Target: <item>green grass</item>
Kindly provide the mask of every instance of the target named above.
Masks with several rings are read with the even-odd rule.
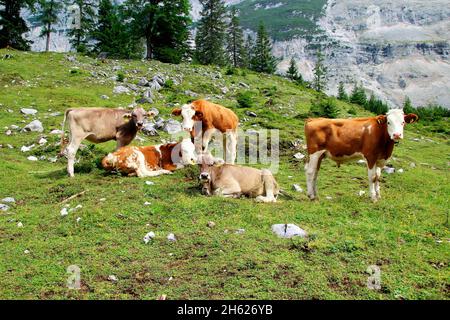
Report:
[[[310,202],[303,193],[295,194],[295,199],[280,198],[276,204],[259,204],[249,199],[226,199],[201,196],[197,179],[198,169],[194,167],[179,170],[174,175],[145,179],[108,175],[96,167],[95,162],[115,147],[113,142],[88,147],[81,153],[82,159],[74,180],[66,176],[64,160],[30,162],[26,158],[29,154],[20,151],[20,146],[35,143],[44,134],[52,147],[35,149],[30,154],[53,156],[59,149],[53,145],[60,138],[47,134],[51,129],[60,128],[63,116],[51,117],[50,113],[72,107],[124,107],[133,102],[134,96],[112,94],[117,72],[112,70],[114,65],[121,64],[126,81],[137,82],[140,77],[163,73],[178,81],[172,87],[163,89],[153,104],[167,120],[173,103],[189,101],[186,89],[233,109],[242,119],[248,109],[259,115],[242,124],[244,129],[280,128],[281,150],[280,169],[276,176],[283,189],[290,191],[292,184],[297,183],[306,189],[302,163],[294,161],[292,156],[296,151],[289,148],[291,141],[303,138],[303,118],[317,94],[278,77],[246,72],[245,76],[225,75],[226,69],[186,65],[175,66],[156,62],[126,61],[100,63],[87,57],[77,56],[77,64],[68,62],[63,54],[28,53],[0,50],[0,57],[9,52],[14,59],[0,61],[0,156],[0,199],[10,195],[18,201],[6,212],[0,212],[0,299],[155,299],[162,294],[174,299],[449,299],[449,279],[449,164],[450,158],[448,136],[441,133],[430,133],[425,124],[418,123],[407,127],[404,140],[395,149],[390,163],[397,168],[404,168],[404,174],[382,175],[382,200],[374,205],[367,197],[366,168],[353,162],[337,169],[333,162],[324,161],[319,177],[320,202]],[[3,127],[16,124],[22,127],[33,118],[20,115],[19,108],[35,107],[45,128],[45,133],[17,133],[5,136]],[[312,235],[308,241],[278,239],[269,229],[273,223],[296,223]],[[68,265],[78,265],[81,269],[82,290],[71,290],[66,287]],[[366,288],[368,266],[375,264],[381,268],[381,291]],[[88,189],[85,194],[68,202],[73,207],[81,203],[82,208],[62,218],[60,214],[64,199]],[[236,95],[251,90],[255,106],[251,109],[237,107]],[[359,116],[369,114],[361,108],[336,101],[341,117],[351,116],[345,111],[354,108]],[[141,240],[148,231],[156,232],[156,240],[146,245]],[[90,76],[91,71],[105,71],[108,76],[98,80]],[[132,144],[160,143],[163,135]],[[171,244],[165,237],[173,231],[179,240]],[[119,279],[115,284],[107,279],[112,273]],[[228,94],[220,94],[223,86],[230,88]],[[239,86],[240,81],[250,85],[250,90]],[[217,223],[214,228],[207,227],[208,220]],[[245,228],[244,234],[234,234],[240,228]],[[366,190],[366,195],[358,197],[359,190]],[[151,186],[145,185],[146,179],[156,183]],[[439,125],[449,127],[445,118]],[[103,94],[109,95],[109,100],[100,99]],[[6,143],[13,145],[14,149],[5,148]],[[70,73],[76,66],[80,72]]]

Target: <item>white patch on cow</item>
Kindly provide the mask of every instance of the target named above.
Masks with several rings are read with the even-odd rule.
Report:
[[[405,121],[404,118],[404,114],[402,109],[392,109],[387,112],[386,117],[387,115],[387,128],[389,136],[392,140],[397,141],[401,139],[403,139],[403,133]]]
[[[161,157],[162,153],[161,155],[161,150],[160,149],[161,145],[156,145],[154,146],[155,150],[160,154]]]
[[[197,155],[195,151],[195,146],[192,142],[190,138],[186,138],[182,140],[181,145],[182,164],[187,165],[195,165],[197,161]]]
[[[314,200],[317,196],[317,186],[318,164],[320,157],[327,151],[325,150],[321,150],[309,155],[309,160],[306,164],[305,166],[305,170],[307,181],[307,191],[308,197],[312,200]]]
[[[194,123],[193,116],[194,118],[195,112],[195,111],[192,105],[193,104],[185,104],[187,105],[183,105],[181,109],[181,114],[183,119],[182,126],[183,130],[187,131],[191,131],[193,129]]]

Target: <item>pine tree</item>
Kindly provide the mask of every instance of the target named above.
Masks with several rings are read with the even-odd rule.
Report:
[[[39,9],[39,14],[37,15],[37,19],[42,25],[42,30],[40,36],[46,38],[46,47],[45,51],[49,52],[50,44],[50,39],[51,33],[55,31],[52,26],[58,23],[58,15],[63,7],[62,3],[56,0],[38,0]]]
[[[104,52],[109,54],[109,56],[119,58],[138,58],[142,56],[141,44],[136,38],[132,36],[132,31],[130,25],[125,23],[126,18],[122,7],[118,7],[112,4],[111,0],[101,0],[99,5],[98,16],[96,27],[90,34],[90,38],[96,42],[94,46],[93,52],[99,53]]]
[[[246,55],[244,45],[244,38],[242,29],[240,25],[237,9],[233,7],[230,13],[230,20],[227,31],[228,35],[227,44],[227,49],[230,60],[233,67],[243,67],[245,63]]]
[[[357,86],[359,85],[355,84],[350,97],[349,99],[351,103],[359,104],[360,105],[365,107],[367,104],[367,97],[364,88],[361,87],[363,86]]]
[[[324,57],[321,51],[321,49],[318,49],[316,55],[317,62],[313,70],[314,74],[313,87],[315,90],[319,92],[323,92],[326,88],[327,84],[327,68],[324,64]]]
[[[415,111],[411,101],[409,97],[407,96],[406,95],[403,106],[403,110],[405,114],[412,113],[416,112]]]
[[[77,5],[79,9],[80,21],[80,26],[72,28],[67,32],[70,38],[70,42],[77,52],[87,52],[88,48],[87,48],[90,37],[89,37],[92,31],[95,27],[96,13],[96,7],[98,7],[98,0],[71,0],[71,5]]]
[[[9,47],[20,50],[29,50],[31,41],[26,40],[21,35],[29,31],[25,21],[20,15],[21,9],[24,8],[33,8],[35,0],[0,0],[0,48]]]
[[[338,93],[338,99],[344,101],[348,101],[349,99],[347,92],[345,90],[343,82],[339,82]]]
[[[251,62],[251,69],[255,71],[264,73],[273,74],[276,70],[277,62],[276,58],[272,54],[272,45],[264,25],[265,24],[261,23],[258,30],[256,42],[253,51]]]
[[[290,61],[290,65],[286,73],[286,74],[288,78],[301,84],[303,81],[303,79],[300,73],[299,73],[295,59],[292,57]]]
[[[196,45],[196,51],[195,55],[196,59],[199,63],[207,65],[209,64],[224,65],[226,64],[225,46],[226,34],[225,36],[226,26],[226,8],[223,0],[200,0],[203,8],[200,14],[201,17],[198,23],[198,27],[195,41]]]
[[[146,59],[156,59],[164,62],[179,63],[182,59],[189,51],[188,41],[189,39],[189,32],[188,28],[191,22],[189,14],[190,6],[188,0],[127,0],[124,5],[127,16],[131,22],[131,32],[130,37],[137,40],[141,39],[145,39],[146,47]]]
[[[254,43],[253,38],[249,35],[248,34],[244,45],[243,53],[243,57],[242,61],[243,65],[243,68],[248,68],[248,70],[251,66],[252,56],[253,58]]]

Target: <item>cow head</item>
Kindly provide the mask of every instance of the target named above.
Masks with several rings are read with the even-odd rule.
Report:
[[[401,139],[403,139],[403,135],[404,127],[405,123],[412,123],[418,121],[418,116],[415,114],[410,114],[404,115],[403,109],[392,109],[387,112],[385,116],[378,116],[377,119],[378,123],[383,124],[387,124],[387,129],[389,136],[393,141],[397,142]]]
[[[197,155],[195,151],[195,146],[191,140],[190,138],[186,138],[182,140],[180,144],[181,148],[181,158],[182,164],[187,165],[195,165],[197,162]]]
[[[200,171],[199,180],[203,183],[208,185],[211,181],[213,173],[215,167],[219,167],[226,163],[223,159],[213,157],[210,153],[201,153],[203,154],[199,155],[197,161],[200,166]]]
[[[181,110],[180,108],[174,109],[171,114],[177,116],[181,115],[183,119],[182,126],[183,130],[188,131],[188,132],[192,131],[195,123],[195,121],[201,121],[201,120],[203,116],[202,112],[195,109],[195,107],[191,104],[186,104],[181,107]]]
[[[137,108],[133,109],[131,113],[128,113],[124,114],[124,118],[128,119],[134,123],[138,129],[141,129],[144,123],[144,120],[147,115],[148,117],[148,114],[144,109],[140,107],[135,107]]]

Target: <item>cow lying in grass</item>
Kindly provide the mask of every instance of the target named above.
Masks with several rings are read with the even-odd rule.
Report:
[[[123,147],[113,153],[108,154],[102,161],[103,168],[109,171],[116,171],[129,176],[148,177],[152,177],[164,174],[168,174],[177,169],[181,168],[185,165],[192,165],[196,164],[197,157],[194,145],[190,139],[185,139],[178,143],[172,143],[161,145],[137,147],[133,146]]]
[[[363,158],[367,161],[370,197],[374,202],[381,198],[379,182],[382,168],[393,152],[394,144],[403,138],[404,124],[418,121],[418,116],[414,114],[405,115],[401,109],[391,109],[387,114],[374,117],[349,119],[328,119],[320,118],[307,120],[305,127],[305,135],[307,144],[308,158],[305,168],[307,183],[307,190],[309,198],[313,201],[317,196],[317,177],[322,159],[328,157],[339,164],[355,158]]]
[[[261,170],[253,168],[227,164],[221,159],[215,158],[208,154],[201,154],[198,160],[201,170],[199,179],[202,184],[202,193],[206,195],[216,195],[226,197],[238,198],[243,195],[251,198],[255,198],[259,202],[275,202],[280,191],[277,183],[271,172],[265,169]]]
[[[117,140],[117,146],[116,150],[123,146],[128,145],[134,138],[143,125],[145,117],[152,115],[141,108],[135,108],[133,111],[121,109],[101,108],[79,108],[75,109],[66,109],[62,126],[61,145],[61,150],[60,155],[66,155],[68,159],[67,171],[70,177],[74,177],[74,164],[77,151],[81,143],[85,139],[94,143],[100,143],[112,140]],[[70,141],[66,149],[64,143],[64,129],[66,120],[68,121]]]

